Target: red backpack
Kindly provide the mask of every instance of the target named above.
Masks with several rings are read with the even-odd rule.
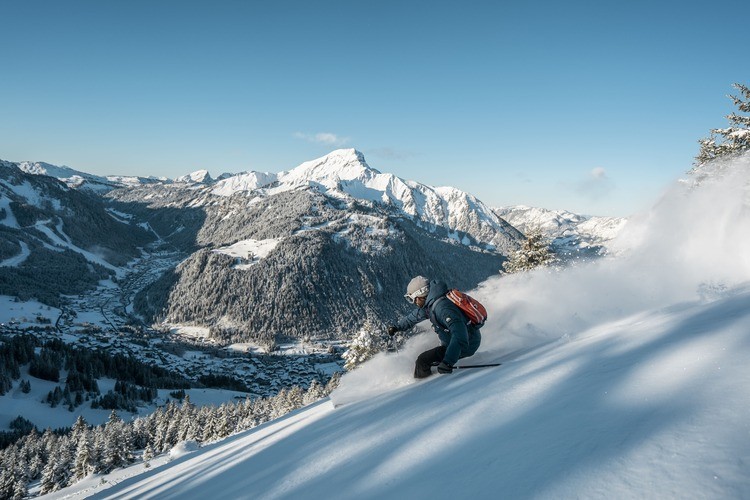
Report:
[[[471,324],[478,327],[483,326],[488,317],[486,309],[480,302],[463,292],[456,289],[452,289],[445,295],[448,299],[461,309],[464,314],[468,317]]]

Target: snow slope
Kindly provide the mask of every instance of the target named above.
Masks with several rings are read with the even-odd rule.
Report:
[[[329,400],[203,449],[104,490],[89,483],[85,494],[100,498],[480,498],[544,498],[747,498],[750,493],[746,464],[750,458],[747,410],[750,406],[750,376],[745,362],[750,352],[750,290],[711,304],[687,304],[664,311],[653,311],[583,332],[573,341],[559,341],[501,358],[503,367],[463,372],[404,385],[379,396],[370,396],[335,409]],[[406,354],[372,361],[382,369],[409,370],[412,358]]]
[[[750,368],[747,364],[750,348],[750,155],[738,160],[730,173],[694,188],[678,184],[647,213],[630,221],[616,243],[622,247],[617,256],[556,272],[545,271],[491,279],[474,292],[489,308],[490,320],[483,330],[483,345],[471,362],[502,361],[499,368],[468,370],[415,382],[410,375],[416,353],[435,344],[434,334],[427,332],[413,337],[397,355],[381,354],[346,376],[329,399],[146,471],[138,465],[103,479],[96,476],[52,496],[108,498],[458,498],[750,498]]]

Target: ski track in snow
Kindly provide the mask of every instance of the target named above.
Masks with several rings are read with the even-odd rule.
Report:
[[[21,248],[21,252],[17,255],[0,262],[0,267],[16,267],[23,263],[27,259],[31,252],[25,242],[19,240],[19,244]]]
[[[108,269],[115,271],[119,275],[123,275],[123,270],[112,265],[101,257],[74,245],[63,231],[62,222],[59,223],[56,227],[60,233],[66,239],[63,239],[59,236],[46,225],[50,221],[42,221],[35,224],[36,229],[42,232],[55,244],[61,247],[68,248],[84,256],[88,261],[96,263]]]

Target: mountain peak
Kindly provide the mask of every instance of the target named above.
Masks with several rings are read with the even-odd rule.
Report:
[[[213,181],[208,171],[204,169],[201,169],[184,176],[179,177],[174,181],[184,183],[192,183],[209,184]]]
[[[365,181],[381,173],[367,165],[364,154],[354,148],[335,150],[325,156],[301,164],[283,175],[283,181],[309,181],[318,182],[324,185],[332,187],[340,181],[360,180]]]

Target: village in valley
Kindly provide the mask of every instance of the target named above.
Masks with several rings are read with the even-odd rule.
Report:
[[[174,251],[152,248],[122,270],[114,280],[101,281],[95,291],[80,295],[63,297],[64,306],[56,308],[33,301],[21,302],[10,296],[1,297],[0,335],[9,336],[31,332],[41,342],[58,339],[68,344],[94,350],[106,350],[107,354],[131,356],[145,363],[156,365],[194,382],[203,377],[221,377],[232,380],[235,388],[244,387],[245,397],[271,397],[282,389],[294,386],[308,387],[313,379],[324,385],[335,372],[342,370],[341,343],[333,341],[293,341],[277,344],[271,353],[263,346],[248,343],[224,345],[210,338],[208,328],[184,325],[146,325],[132,312],[132,302],[136,293],[180,261],[181,255]]]

